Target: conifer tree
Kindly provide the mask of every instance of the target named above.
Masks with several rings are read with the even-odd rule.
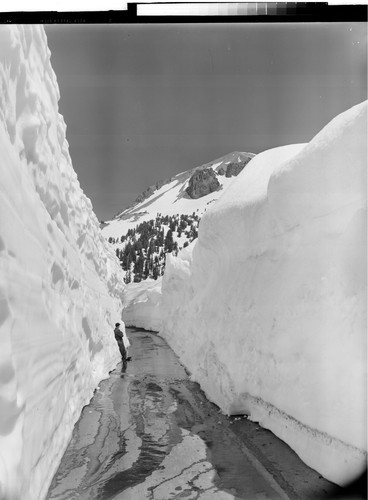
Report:
[[[148,278],[149,276],[149,261],[150,260],[146,259],[144,264],[144,268],[143,272],[142,277],[144,280]]]
[[[129,270],[127,270],[125,277],[125,283],[128,284],[131,282],[131,271]]]
[[[169,229],[166,235],[165,242],[165,251],[170,252],[172,252],[174,243],[173,241],[173,237],[171,229]]]
[[[152,274],[153,279],[156,280],[157,280],[158,276],[159,278],[159,274],[158,267],[156,266],[154,266]]]

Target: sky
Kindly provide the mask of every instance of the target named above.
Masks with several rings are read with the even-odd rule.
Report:
[[[308,141],[335,116],[367,98],[367,25],[363,23],[306,23],[262,24],[240,24],[122,25],[49,24],[45,26],[53,66],[60,89],[59,111],[65,118],[71,158],[82,188],[91,200],[98,220],[108,220],[131,204],[144,189],[160,180],[211,161],[233,151],[260,152],[273,147]]]

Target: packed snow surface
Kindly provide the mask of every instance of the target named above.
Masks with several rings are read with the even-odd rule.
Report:
[[[122,277],[119,263],[102,236],[90,202],[83,194],[72,166],[65,137],[66,127],[58,109],[59,92],[55,75],[50,64],[50,54],[42,26],[12,26],[0,26],[0,79],[1,83],[0,110],[0,323],[0,499],[40,500],[44,497],[83,406],[88,402],[100,380],[116,365],[120,358],[113,334],[113,325],[121,316]]]
[[[308,144],[276,148],[256,155],[201,220],[199,238],[175,257],[168,256],[162,284],[162,300],[163,324],[160,333],[166,338],[210,398],[228,414],[247,413],[251,419],[270,429],[290,445],[306,463],[334,482],[343,484],[359,473],[366,463],[367,427],[366,402],[366,229],[367,105],[366,101],[337,116]]]

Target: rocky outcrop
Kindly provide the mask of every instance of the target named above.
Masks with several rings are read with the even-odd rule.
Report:
[[[232,162],[228,164],[225,175],[227,177],[237,176],[244,168],[246,165],[251,159],[252,158],[248,158],[248,159],[242,161],[238,163],[236,163]]]
[[[233,162],[229,163],[226,167],[222,167],[218,170],[218,174],[230,178],[228,177],[236,176],[243,170],[246,165],[252,158],[253,157],[249,157],[239,162]]]
[[[216,174],[212,168],[206,168],[204,169],[195,171],[195,173],[190,177],[188,186],[186,189],[186,193],[193,199],[197,199],[209,194],[219,189],[220,184],[217,178]]]
[[[156,191],[166,184],[170,183],[172,180],[172,178],[168,178],[170,179],[161,180],[156,183],[156,184],[149,187],[142,193],[136,198],[132,206],[134,206],[142,202],[146,199],[150,197]]]
[[[140,203],[149,197],[154,193],[156,189],[155,186],[150,186],[136,198],[133,204],[133,206],[134,206],[139,203]]]
[[[157,196],[156,191],[157,191],[164,186],[174,181],[182,184],[188,180],[194,173],[208,169],[213,170],[217,175],[229,177],[236,176],[255,155],[252,153],[235,151],[217,159],[190,169],[167,179],[159,181],[145,189],[134,201],[133,203],[123,210],[114,215],[113,219],[124,220],[131,217],[132,211],[136,211],[136,207],[148,199],[154,196]]]

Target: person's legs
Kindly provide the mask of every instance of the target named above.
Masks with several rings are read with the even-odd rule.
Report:
[[[125,360],[126,362],[126,350],[123,342],[118,342],[118,344],[121,356],[124,362]]]

